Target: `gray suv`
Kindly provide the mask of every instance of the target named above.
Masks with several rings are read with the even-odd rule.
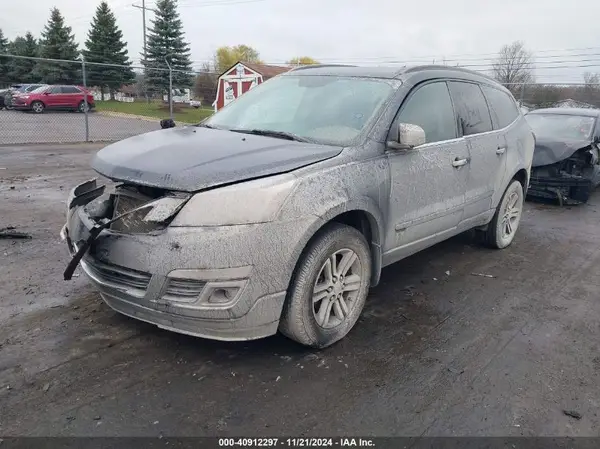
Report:
[[[106,181],[89,180],[70,191],[66,224],[61,233],[73,255],[63,277],[69,280],[79,262],[108,305],[120,313],[181,333],[222,340],[252,340],[280,332],[302,344],[323,348],[343,338],[357,322],[371,287],[378,284],[382,268],[461,232],[475,228],[490,247],[504,248],[511,244],[519,225],[534,152],[534,136],[510,92],[490,78],[467,70],[438,66],[404,68],[365,68],[349,66],[314,66],[292,70],[252,89],[199,125],[161,130],[123,140],[99,150],[91,165]]]

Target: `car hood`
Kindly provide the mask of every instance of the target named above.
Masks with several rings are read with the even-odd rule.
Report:
[[[576,140],[568,141],[537,138],[535,148],[532,165],[534,167],[554,164],[571,156],[577,151],[592,144],[592,140]]]
[[[305,143],[194,126],[166,129],[135,136],[107,146],[98,152],[92,162],[92,168],[102,175],[112,180],[130,182],[135,184],[187,192],[193,192],[216,186],[287,172],[337,156],[342,151],[342,147]]]

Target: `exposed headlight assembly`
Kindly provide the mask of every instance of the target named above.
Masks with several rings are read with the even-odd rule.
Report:
[[[175,217],[170,226],[175,227],[216,226],[253,224],[273,221],[296,185],[297,178],[291,174],[284,174],[240,183],[195,194]]]

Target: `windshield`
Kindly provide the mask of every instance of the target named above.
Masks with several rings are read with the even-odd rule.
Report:
[[[594,117],[560,114],[529,114],[525,117],[538,138],[554,138],[568,140],[587,140],[591,139],[595,121]]]
[[[287,133],[316,142],[337,145],[347,145],[363,131],[393,90],[392,84],[385,80],[350,78],[331,76],[293,76],[287,75],[274,78],[247,92],[203,123],[216,128],[235,130],[266,130]]]

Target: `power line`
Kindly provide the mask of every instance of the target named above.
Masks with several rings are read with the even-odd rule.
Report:
[[[462,57],[477,56],[487,56],[496,57],[502,55],[501,51],[491,53],[474,53],[452,54],[445,54],[441,53],[419,56],[417,57],[423,59],[426,61],[430,61],[433,59],[437,59],[449,61],[453,58],[461,58],[455,60],[466,60]],[[558,53],[561,58],[563,53],[567,52],[592,50],[596,51],[600,50],[600,47],[581,47],[577,48],[555,49],[535,50],[531,50],[531,52],[535,58],[537,53]],[[348,60],[355,59],[366,60],[373,59],[377,60],[382,59],[393,59],[398,57],[396,56],[380,56],[372,57],[366,56],[368,57],[349,57],[344,59]],[[314,56],[314,58],[321,61],[329,61],[334,60],[337,58],[319,57]],[[473,60],[484,60],[488,58],[476,58]],[[570,55],[564,55],[565,57]]]
[[[575,63],[578,65],[561,65],[537,66],[533,62],[527,69],[532,70],[558,69],[569,68],[600,67],[600,58],[593,58],[587,59],[550,61],[546,63],[559,64],[564,64]],[[450,67],[456,66],[463,68],[475,68],[479,67],[484,68],[492,68],[494,64],[457,64],[455,65],[441,64],[436,65],[446,65]],[[382,65],[386,64],[393,65],[407,65],[411,61],[397,60],[392,61],[378,61],[378,63]],[[288,65],[287,61],[270,61],[261,63],[268,65]],[[212,62],[212,59],[202,59],[200,60],[193,60],[191,64],[203,64],[208,62]],[[362,63],[371,64],[375,63],[372,61],[354,61],[350,63],[352,64],[360,65]],[[335,61],[340,64],[349,63],[349,61],[342,59]],[[424,64],[414,64],[417,65],[431,65],[431,62]],[[592,62],[595,64],[579,64],[582,63],[590,63]]]
[[[145,67],[142,65],[130,65],[132,66],[106,63],[96,63],[86,61],[86,66],[97,66],[112,67],[129,68],[135,70],[148,70],[168,72],[169,68],[153,67]],[[36,57],[30,57],[8,54],[0,54],[0,57],[6,57],[19,59],[40,61],[45,62],[68,63],[82,64],[82,60],[51,59]],[[545,85],[560,86],[573,86],[600,85],[600,83],[565,82],[555,82],[551,83],[545,82],[532,82],[528,83],[508,83],[508,85],[537,85],[541,86]],[[185,70],[173,69],[172,71],[177,73],[198,74],[206,73],[211,74],[219,74],[221,72],[200,70]]]

